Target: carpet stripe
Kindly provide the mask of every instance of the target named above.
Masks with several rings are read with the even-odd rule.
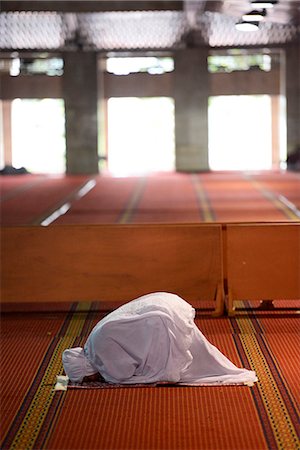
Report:
[[[96,184],[96,180],[92,178],[83,183],[74,190],[56,205],[31,222],[31,225],[40,225],[47,226],[56,220],[62,215],[64,215],[71,207],[74,202],[83,197],[92,189],[93,189]]]
[[[74,332],[74,340],[67,345],[65,341],[63,347],[58,353],[58,364],[61,360],[61,353],[65,348],[75,346],[82,346],[83,342],[95,323],[94,314],[93,303],[89,302],[81,302],[78,306],[75,317],[71,318],[71,322],[66,330],[66,335],[70,334],[72,336]],[[52,399],[50,406],[42,424],[40,431],[35,442],[35,448],[44,448],[51,434],[51,433],[58,421],[61,409],[64,403],[64,398],[67,392],[56,392]],[[62,367],[60,363],[61,368],[55,374],[62,374]],[[77,320],[81,321],[82,325],[76,324]],[[74,331],[71,331],[73,326]]]
[[[252,179],[249,175],[245,175],[246,179],[248,179],[255,188],[268,200],[280,211],[290,220],[296,221],[300,221],[300,211],[291,202],[284,200],[284,197],[275,195],[275,194],[265,188],[261,183],[256,180]]]
[[[37,372],[37,374],[32,383],[28,392],[25,397],[23,402],[18,411],[10,429],[3,444],[3,448],[27,448],[17,445],[13,445],[16,434],[22,432],[21,428],[24,429],[23,422],[25,417],[28,409],[33,400],[35,394],[42,380],[41,374],[44,372],[47,367],[52,354],[54,350],[56,344],[56,340],[52,340],[52,341]]]
[[[120,215],[119,220],[118,218],[117,223],[126,224],[124,223],[129,223],[132,219],[135,212],[137,206],[141,198],[145,188],[146,184],[146,178],[140,178],[138,181],[137,185],[126,206],[124,210]]]
[[[299,443],[297,433],[288,409],[286,405],[280,388],[271,370],[263,350],[261,336],[248,331],[254,327],[251,323],[251,319],[242,319],[238,318],[237,322],[241,332],[238,336],[248,361],[251,369],[256,371],[259,381],[256,386],[256,393],[261,398],[256,397],[256,401],[263,405],[273,436],[273,440],[267,432],[266,438],[271,446],[273,445],[272,441],[276,443],[276,448],[285,449],[299,449],[298,445]]]
[[[249,449],[262,450],[267,448],[251,395],[251,389],[245,386],[227,386],[229,387],[187,388],[182,387],[154,388],[135,388],[95,391],[68,391],[60,418],[47,448],[58,449],[96,449],[110,450],[121,449],[140,450],[145,449],[184,450]],[[224,404],[228,406],[224,411]],[[75,411],[81,411],[78,415]]]
[[[257,334],[256,336],[261,349],[262,349],[268,365],[274,377],[282,395],[284,399],[285,404],[288,410],[292,421],[295,428],[299,430],[299,410],[297,401],[289,388],[289,384],[286,380],[284,375],[280,369],[280,365],[277,360],[269,345],[267,336],[263,334]],[[285,350],[286,344],[279,336],[278,343],[277,343],[280,354]],[[259,328],[262,329],[259,318],[251,314],[250,319],[254,325],[254,327],[257,322]],[[292,342],[289,342],[289,348],[291,353],[293,349],[290,346]],[[292,330],[288,329],[284,331],[292,334]],[[298,349],[294,349],[294,354],[298,354]],[[295,378],[297,378],[297,372],[297,368],[295,368]],[[280,344],[284,346],[280,349]],[[291,317],[288,319],[291,320]],[[293,330],[297,328],[295,327]]]
[[[258,387],[258,383],[256,383],[251,392],[256,407],[257,413],[260,419],[260,423],[262,428],[267,445],[268,449],[273,449],[277,448],[276,442],[269,418],[264,403],[263,399],[261,395]],[[238,334],[233,335],[242,364],[246,368],[254,370],[249,362],[247,354]]]
[[[36,395],[39,388],[48,390],[49,386],[40,386],[48,381],[53,388],[53,381],[50,376],[46,379],[46,372],[58,374],[50,367],[56,364],[51,352],[57,352],[57,359],[61,360],[62,342],[82,342],[101,313],[95,310],[93,304],[84,303],[70,313],[58,331],[39,369],[40,377],[35,381],[36,389],[31,389],[31,395],[24,407],[24,413],[17,412],[22,419],[14,430],[18,433],[22,425],[24,434],[14,446],[6,446],[2,448],[37,449],[49,448],[56,449],[96,449],[110,450],[121,449],[135,450],[149,449],[180,450],[271,449],[296,449],[298,441],[295,432],[296,410],[282,371],[278,369],[278,364],[266,337],[260,330],[273,332],[278,327],[277,323],[266,325],[264,315],[237,316],[233,318],[213,320],[202,317],[198,319],[213,340],[218,344],[220,348],[231,356],[232,351],[237,351],[237,364],[259,371],[259,381],[252,389],[245,386],[236,386],[205,388],[164,387],[159,389],[151,388],[134,388],[93,391],[68,390],[67,393],[56,392],[52,399],[46,398],[46,404],[39,409],[40,419],[35,414],[39,405],[33,405],[34,400],[41,403],[45,402],[42,394]],[[27,411],[26,407],[32,411],[29,424],[25,422]],[[226,339],[218,335],[226,332]],[[35,426],[40,427],[35,434]],[[232,345],[225,346],[231,341]]]
[[[80,302],[70,321],[70,314],[61,328],[65,328],[66,321],[68,324],[64,337],[55,337],[51,343],[38,371],[38,375],[33,382],[25,399],[6,438],[3,448],[20,449],[31,449],[36,448],[35,442],[41,429],[55,395],[53,388],[57,374],[62,374],[61,352],[72,345],[74,341],[74,337],[80,334],[85,321],[86,313],[80,318],[77,313],[82,310],[83,305]]]
[[[288,385],[285,381],[284,377],[280,370],[275,357],[272,354],[267,342],[266,338],[263,336],[257,336],[259,344],[262,349],[266,359],[267,363],[270,368],[274,378],[280,391],[281,395],[283,399],[291,420],[295,429],[299,431],[299,414],[297,402],[294,400]]]
[[[269,367],[277,384],[289,413],[294,426],[299,434],[299,411],[297,399],[293,395],[289,388],[289,384],[286,379],[278,361],[271,349],[270,345],[269,345],[267,336],[262,333],[256,335],[259,345],[263,352]],[[259,316],[251,315],[250,319],[255,329],[257,324],[258,329],[264,329],[260,324]],[[286,344],[279,336],[277,346],[280,354],[286,350]],[[291,354],[299,355],[296,347],[294,351],[291,345],[291,341],[289,341],[289,355],[287,357]],[[286,333],[291,333],[298,328],[294,326],[293,330],[288,327],[283,331]],[[293,367],[293,363],[291,361],[291,368],[295,369],[294,379],[297,379],[297,368]],[[292,322],[293,318],[289,316],[289,321]],[[278,332],[281,333],[282,329]],[[285,319],[284,323],[286,323]]]
[[[96,312],[94,308],[95,302],[81,302],[78,306],[77,312],[84,313],[79,315],[78,316],[79,321],[83,322],[80,329],[76,325],[77,318],[74,319],[75,330],[74,341],[67,346],[65,344],[62,351],[67,347],[82,346],[88,335],[95,324],[103,315],[103,313]],[[49,409],[45,417],[40,431],[35,442],[35,447],[41,449],[45,447],[48,440],[59,419],[61,409],[64,404],[64,399],[67,392],[56,392]],[[66,331],[67,335],[70,331],[70,327]],[[58,356],[61,361],[61,352]],[[99,319],[99,313],[101,317]],[[56,373],[61,373],[62,371]]]
[[[209,222],[214,221],[216,220],[215,215],[210,203],[206,192],[200,180],[199,176],[194,175],[190,176],[192,177],[192,181],[195,189],[197,198],[201,209],[201,213],[202,219],[205,222]]]
[[[45,448],[46,443],[51,433],[55,427],[59,417],[60,411],[63,406],[66,392],[61,391],[56,393],[52,401],[48,411],[47,416],[43,422],[40,431],[34,444],[34,448],[41,449]]]

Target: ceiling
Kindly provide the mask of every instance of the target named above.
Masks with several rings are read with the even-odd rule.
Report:
[[[0,16],[0,50],[6,51],[21,50],[35,50],[60,51],[77,49],[103,51],[170,50],[179,48],[207,46],[213,48],[272,46],[280,46],[295,42],[300,42],[300,0],[279,0],[272,10],[268,10],[266,15],[258,30],[253,32],[236,31],[235,25],[241,18],[242,14],[252,9],[249,0],[201,0],[165,1],[121,0],[117,1],[103,0],[36,1],[22,0],[2,0]]]

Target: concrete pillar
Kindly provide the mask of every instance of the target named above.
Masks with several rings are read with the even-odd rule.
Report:
[[[201,171],[209,169],[208,162],[208,107],[209,85],[209,76],[207,66],[207,58],[208,54],[207,49],[186,49],[177,51],[174,56],[175,60],[174,86],[175,108],[175,127],[176,149],[176,170],[181,171]]]
[[[98,133],[97,110],[97,54],[94,52],[67,52],[64,56],[64,66],[63,89],[65,105],[66,133],[66,171],[70,174],[93,174],[98,173]]]
[[[286,52],[285,65],[286,69],[285,76],[286,105],[287,125],[287,154],[289,154],[300,146],[300,43],[296,43],[286,47]]]
[[[3,149],[3,161],[4,165],[12,166],[12,120],[11,116],[12,110],[12,102],[9,100],[2,100],[2,132],[3,132],[2,136],[3,142],[2,141]]]
[[[106,59],[102,58],[98,58],[98,88],[99,92],[98,99],[98,128],[100,136],[98,140],[99,148],[99,163],[100,169],[107,169],[108,149],[108,134],[107,111],[107,99],[105,95],[105,90],[104,75],[106,67]]]

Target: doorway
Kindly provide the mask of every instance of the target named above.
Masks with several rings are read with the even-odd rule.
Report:
[[[211,170],[268,170],[272,168],[272,112],[271,97],[268,95],[242,95],[234,96],[229,95],[223,96],[210,97],[209,102],[208,114],[209,122],[209,165]]]
[[[174,107],[174,99],[167,97],[162,97],[140,98],[135,97],[117,98],[113,97],[108,100],[107,118],[108,128],[108,169],[111,174],[115,176],[124,176],[148,174],[155,172],[169,172],[175,170],[175,130]]]
[[[65,155],[66,151],[65,132],[64,105],[63,99],[16,99],[12,101],[11,117],[12,131],[12,165],[16,168],[25,167],[30,173],[41,173],[58,174],[65,173]]]

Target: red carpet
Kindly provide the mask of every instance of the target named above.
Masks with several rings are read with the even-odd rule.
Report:
[[[298,315],[294,309],[296,304],[291,301],[289,310],[269,313],[249,310],[249,305],[234,318],[211,318],[209,311],[198,310],[196,323],[211,342],[219,347],[235,364],[256,370],[260,381],[252,388],[244,386],[210,387],[178,387],[75,390],[71,389],[66,392],[54,392],[55,375],[62,372],[61,351],[69,346],[82,344],[93,326],[104,314],[96,310],[100,304],[77,304],[68,312],[30,312],[26,314],[2,313],[1,342],[1,361],[3,365],[1,385],[1,448],[81,450],[100,449],[197,450],[298,449],[298,437],[299,375],[298,350],[299,346]]]
[[[0,184],[2,196],[1,207],[1,225],[21,225],[40,224],[54,212],[58,211],[57,217],[50,220],[51,225],[69,224],[118,223],[177,223],[217,221],[221,222],[250,221],[300,221],[300,174],[291,172],[266,172],[253,173],[235,172],[216,172],[192,174],[175,173],[155,174],[143,177],[115,178],[101,175],[93,177],[93,185],[83,194],[80,189],[88,183],[89,177],[71,176],[52,177],[44,176],[0,176]],[[68,207],[61,216],[59,209],[67,203]]]
[[[279,173],[272,173],[272,177],[277,180],[277,190],[274,189],[274,185],[269,183],[270,173],[262,173],[259,175],[250,175],[237,172],[231,174],[223,173],[200,174],[196,176],[198,188],[202,190],[207,203],[207,208],[212,220],[224,222],[249,221],[269,221],[292,220],[300,220],[300,211],[298,216],[280,199],[280,195],[287,195],[291,202],[298,199],[299,201],[300,193],[300,179],[288,173],[283,174]],[[289,184],[289,191],[285,188]]]
[[[1,221],[1,225],[38,225],[55,210],[67,202],[73,200],[80,188],[88,181],[89,177],[85,176],[68,176],[64,177],[58,176],[37,176],[33,175],[7,176],[0,176],[1,205],[0,203],[1,212],[0,217]]]
[[[184,174],[169,174],[147,177],[144,190],[133,214],[132,214],[130,222],[135,223],[142,223],[153,222],[157,223],[192,222],[196,222],[203,221],[203,214],[197,197],[197,193],[194,187],[192,176]]]
[[[63,224],[82,223],[86,224],[99,223],[122,223],[126,213],[129,219],[128,212],[136,206],[134,202],[138,201],[138,197],[140,192],[143,187],[143,179],[137,178],[121,178],[103,177],[99,176],[95,177],[96,183],[95,187],[85,196],[73,203],[70,211],[57,219],[54,223],[56,225]]]
[[[256,174],[251,176],[251,178],[260,184],[260,189],[264,189],[273,193],[277,196],[284,196],[288,200],[294,204],[300,210],[300,188],[299,184],[300,178],[300,173],[295,172],[293,173],[290,172],[288,178],[285,172],[268,172],[266,173]]]
[[[66,305],[42,304],[34,311],[34,305],[2,305],[0,336],[1,368],[0,445],[2,449],[119,450],[220,450],[299,449],[299,315],[295,309],[299,302],[285,300],[281,311],[281,301],[275,301],[277,309],[269,313],[252,309],[255,303],[239,304],[245,308],[234,317],[211,318],[211,303],[200,305],[196,321],[199,327],[211,342],[223,351],[235,364],[256,370],[260,381],[252,388],[245,386],[187,388],[183,387],[135,388],[53,391],[56,375],[62,373],[61,354],[64,348],[82,344],[94,325],[110,308],[110,304],[98,303]],[[158,174],[147,177],[113,178],[106,176],[96,176],[92,185],[87,185],[90,177],[72,176],[53,177],[41,176],[0,176],[1,198],[1,225],[38,225],[68,202],[69,211],[55,219],[50,225],[85,223],[199,222],[221,221],[300,221],[300,174],[287,172],[235,173],[220,172],[195,174]]]

